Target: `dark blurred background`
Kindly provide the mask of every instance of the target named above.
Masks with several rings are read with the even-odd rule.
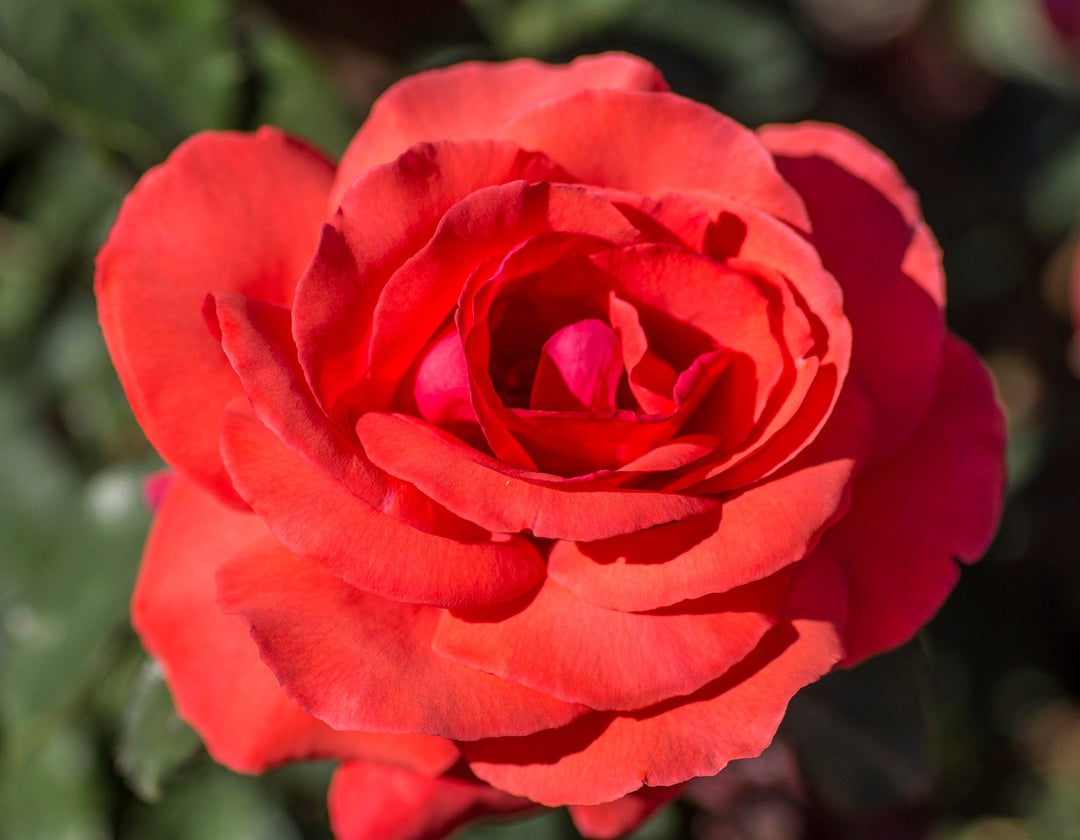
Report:
[[[338,156],[379,91],[405,73],[464,59],[532,55],[556,61],[607,49],[628,49],[657,63],[676,91],[709,103],[748,124],[815,119],[842,123],[864,134],[895,160],[922,198],[925,214],[944,246],[951,326],[981,351],[996,377],[1010,419],[1010,496],[1000,535],[986,559],[965,572],[950,602],[918,640],[853,672],[833,675],[797,697],[778,742],[761,758],[699,783],[637,833],[640,838],[722,840],[832,839],[1077,840],[1080,831],[1080,356],[1072,347],[1067,292],[1080,218],[1080,0],[416,0],[390,3],[296,0],[0,0],[0,839],[5,840],[302,840],[329,837],[323,800],[329,765],[296,766],[251,779],[216,767],[174,712],[156,667],[144,656],[127,623],[127,603],[148,521],[140,481],[160,465],[130,415],[100,339],[92,296],[93,259],[127,189],[184,138],[201,129],[282,125]],[[472,828],[471,839],[575,837],[566,815],[557,810],[516,825]]]

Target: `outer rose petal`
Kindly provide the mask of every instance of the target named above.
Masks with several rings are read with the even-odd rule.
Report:
[[[750,653],[775,622],[774,617],[789,581],[784,579],[680,605],[677,609],[645,614],[602,609],[582,600],[550,579],[532,596],[508,604],[443,616],[433,642],[434,651],[451,659],[571,702],[579,702],[595,709],[636,709],[679,695],[687,695],[725,672]]]
[[[498,539],[439,508],[413,488],[382,475],[335,431],[315,405],[299,371],[288,330],[287,312],[234,295],[214,301],[224,349],[242,381],[257,419],[245,408],[227,410],[222,432],[222,453],[238,490],[266,520],[272,531],[290,550],[322,563],[336,575],[362,589],[400,601],[448,606],[487,604],[523,593],[543,577],[543,567],[535,548],[525,539]]]
[[[557,542],[549,555],[548,575],[569,589],[597,605],[623,610],[648,610],[723,591],[763,578],[805,557],[823,528],[848,508],[852,475],[872,444],[871,409],[856,387],[849,383],[831,419],[817,440],[788,467],[760,483],[725,499],[718,511],[645,531],[591,543]]]
[[[499,134],[525,148],[539,150],[570,172],[578,182],[644,193],[656,197],[669,192],[712,193],[750,205],[802,230],[809,230],[809,221],[800,195],[780,176],[772,159],[753,132],[710,107],[673,94],[615,90],[579,90],[570,95],[544,103],[520,115]]]
[[[239,378],[252,409],[261,421],[289,447],[373,506],[420,527],[446,526],[464,532],[483,533],[459,519],[451,516],[414,488],[385,475],[364,458],[353,442],[321,412],[304,380],[289,331],[289,312],[283,308],[261,303],[241,295],[225,295],[207,299],[207,317],[216,319],[223,348]],[[229,469],[236,472],[236,464],[229,464]]]
[[[200,311],[207,292],[239,291],[272,303],[287,304],[316,244],[333,173],[332,165],[313,150],[271,128],[252,135],[203,133],[182,144],[165,163],[147,173],[125,201],[109,238],[98,257],[95,283],[103,334],[131,406],[147,437],[168,462],[230,502],[241,505],[225,473],[217,447],[220,412],[241,390],[236,378],[204,322]]]
[[[494,732],[524,734],[561,726],[587,710],[444,659],[431,652],[431,642],[441,611],[435,608],[394,602],[355,589],[309,561],[296,557],[268,538],[235,557],[218,571],[218,599],[226,611],[244,617],[265,661],[276,674],[289,697],[336,728],[425,733],[460,740],[488,737]]]
[[[802,194],[813,224],[812,240],[826,268],[836,277],[844,291],[845,308],[854,327],[852,367],[878,408],[876,458],[882,458],[895,451],[911,435],[933,398],[933,373],[937,368],[946,331],[941,312],[944,302],[944,282],[938,246],[922,220],[917,200],[887,157],[860,137],[833,125],[766,126],[760,133],[784,177]]]
[[[160,662],[180,713],[200,734],[215,759],[237,771],[254,772],[288,760],[316,757],[359,758],[397,763],[423,773],[439,773],[455,762],[458,752],[450,742],[425,735],[396,735],[334,731],[290,702],[281,691],[272,673],[261,661],[244,623],[222,613],[215,603],[214,572],[236,551],[266,535],[266,528],[256,516],[230,510],[185,477],[171,478],[149,537],[132,604],[133,622],[149,652]]]
[[[240,405],[234,404],[227,413],[223,433],[223,451],[239,490],[284,545],[299,555],[318,562],[339,578],[363,590],[400,602],[451,607],[484,605],[511,598],[535,586],[544,578],[544,564],[533,543],[522,537],[506,537],[475,541],[421,531],[371,507],[340,483],[282,444],[280,440]]]
[[[568,810],[578,831],[585,837],[594,840],[605,840],[620,837],[639,827],[658,809],[679,794],[683,785],[668,787],[645,787],[612,802],[589,806],[570,806]]]
[[[335,209],[351,182],[371,167],[392,160],[414,144],[425,141],[493,138],[514,115],[545,100],[586,88],[608,88],[649,91],[668,89],[658,70],[647,62],[630,55],[613,53],[605,55],[582,57],[564,66],[551,66],[527,58],[495,65],[473,62],[411,76],[395,84],[381,96],[343,156],[331,195],[330,213]]]
[[[367,762],[351,762],[342,765],[335,773],[328,794],[330,821],[337,840],[440,840],[463,823],[490,815],[515,813],[537,808],[535,803],[505,793],[480,782],[448,776],[432,778],[395,768]]]
[[[1004,486],[1003,454],[1005,437],[1004,420],[989,379],[971,349],[952,336],[945,345],[934,401],[920,428],[903,449],[858,480],[853,491],[853,505],[847,516],[827,532],[815,553],[834,559],[842,567],[850,592],[846,666],[907,641],[933,615],[955,583],[958,572],[952,558],[972,562],[985,551],[999,520]]]
[[[565,727],[520,738],[491,739],[460,745],[475,774],[501,789],[546,804],[598,804],[616,799],[644,785],[669,786],[700,775],[714,775],[733,759],[757,756],[772,740],[789,701],[796,691],[829,671],[844,652],[840,642],[846,596],[840,573],[828,560],[807,561],[800,566],[786,612],[791,621],[769,632],[757,650],[725,675],[692,695],[627,714],[591,713]]]

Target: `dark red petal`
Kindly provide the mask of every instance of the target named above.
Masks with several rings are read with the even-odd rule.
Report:
[[[680,520],[712,509],[716,503],[710,499],[663,492],[575,490],[541,482],[560,481],[556,476],[514,470],[416,418],[372,412],[358,419],[357,430],[365,450],[374,463],[393,475],[412,484],[436,502],[482,528],[497,533],[516,533],[526,531],[543,538],[593,540],[621,534],[631,534],[658,524]]]
[[[147,173],[126,200],[98,260],[95,283],[105,340],[134,413],[151,442],[168,462],[231,503],[242,505],[226,476],[217,448],[221,410],[242,390],[200,312],[207,293],[236,291],[286,306],[317,242],[334,169],[320,154],[270,128],[253,135],[203,132],[181,145],[165,163]]]
[[[952,336],[946,341],[933,404],[914,436],[897,454],[860,477],[854,488],[852,508],[845,518],[826,532],[816,552],[839,562],[851,590],[847,636],[848,665],[907,641],[936,611],[958,578],[954,558],[971,563],[985,551],[999,521],[1004,487],[1004,420],[989,378],[971,350]]]
[[[774,622],[788,583],[787,579],[767,582],[654,613],[629,613],[600,608],[582,600],[550,579],[533,595],[496,607],[443,614],[433,644],[434,651],[451,659],[566,700],[601,710],[636,709],[692,692],[719,676],[751,652]]]
[[[566,724],[587,710],[481,672],[451,662],[431,652],[431,641],[442,611],[437,608],[393,602],[353,588],[314,563],[298,558],[269,538],[236,555],[217,572],[218,599],[227,613],[240,615],[249,627],[263,657],[293,702],[336,728],[429,734],[459,740],[535,732]]]
[[[762,482],[724,499],[717,511],[699,517],[595,543],[560,541],[553,546],[548,559],[548,576],[598,606],[624,610],[650,610],[737,587],[765,577],[807,556],[824,527],[844,513],[849,503],[851,479],[872,442],[872,415],[866,400],[850,385],[832,418],[817,440],[791,464]]]
[[[791,697],[801,688],[830,670],[843,653],[839,637],[846,597],[840,572],[822,560],[799,570],[785,615],[791,620],[769,632],[755,651],[727,674],[692,695],[628,714],[592,713],[563,728],[520,738],[490,739],[462,745],[463,752],[476,775],[505,791],[548,805],[595,805],[621,797],[645,785],[658,786],[674,785],[696,776],[714,775],[731,760],[756,756],[771,742]]]
[[[555,96],[560,96],[586,88],[608,88],[651,91],[668,89],[661,75],[652,65],[632,55],[610,53],[606,55],[583,57],[563,66],[546,65],[526,58],[494,65],[472,62],[409,76],[386,91],[373,106],[369,116],[343,156],[331,196],[331,211],[337,206],[349,185],[369,168],[391,160],[416,143],[428,141],[494,138],[508,121],[522,111]]]
[[[535,547],[527,538],[464,533],[428,533],[378,511],[289,448],[241,405],[227,412],[223,435],[223,454],[240,491],[283,544],[297,554],[320,563],[327,570],[353,586],[395,601],[450,607],[475,606],[506,600],[529,590],[544,578],[544,565]]]
[[[571,805],[568,810],[576,828],[582,836],[591,840],[612,840],[628,833],[639,827],[657,810],[679,794],[683,785],[666,787],[643,787],[619,799],[604,804],[585,806]]]
[[[480,782],[450,776],[428,777],[396,768],[368,762],[348,762],[336,769],[328,794],[330,822],[337,840],[441,840],[456,828],[470,821],[488,816],[516,813],[537,808],[535,803],[505,793]]]
[[[150,534],[132,603],[133,623],[147,649],[160,662],[181,716],[197,730],[216,760],[240,772],[257,772],[286,761],[317,757],[355,758],[397,763],[422,773],[439,773],[455,762],[458,752],[450,742],[429,736],[335,731],[287,700],[270,670],[261,661],[247,629],[240,620],[222,613],[215,602],[214,574],[218,567],[237,551],[266,536],[266,528],[255,515],[235,512],[182,476],[170,481]]]
[[[302,366],[315,396],[326,412],[336,417],[348,407],[341,403],[365,375],[373,314],[384,285],[392,274],[430,239],[442,217],[456,202],[485,187],[520,180],[532,182],[565,178],[564,174],[541,154],[525,151],[506,141],[474,141],[418,145],[404,152],[399,158],[369,171],[351,185],[329,227],[325,228],[315,258],[297,287],[293,312],[293,330]]]
[[[809,230],[809,220],[799,195],[779,175],[771,157],[753,132],[709,107],[673,94],[617,90],[585,90],[543,103],[519,115],[498,135],[525,148],[539,150],[572,174],[577,182],[638,192],[657,197],[667,192],[712,193],[753,206],[802,230]]]
[[[878,410],[878,436],[874,459],[888,457],[911,435],[930,405],[945,332],[941,310],[944,304],[944,282],[938,246],[922,221],[917,199],[887,157],[858,136],[836,126],[807,123],[790,126],[770,126],[761,131],[762,139],[775,156],[780,173],[802,194],[814,226],[811,238],[825,265],[843,287],[845,307],[854,329],[852,365]]]

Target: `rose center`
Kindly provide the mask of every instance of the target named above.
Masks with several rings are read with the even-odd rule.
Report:
[[[619,338],[608,325],[595,318],[588,318],[560,328],[544,343],[532,382],[528,406],[535,410],[603,413],[615,411],[617,393],[624,368]]]

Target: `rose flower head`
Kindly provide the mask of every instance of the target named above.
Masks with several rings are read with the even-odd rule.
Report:
[[[635,826],[691,778],[709,775],[768,746],[794,693],[826,673],[907,641],[934,613],[958,578],[958,564],[979,558],[997,525],[1003,488],[1003,421],[989,378],[971,350],[945,328],[941,257],[914,195],[885,155],[841,127],[808,123],[751,129],[670,91],[654,66],[628,55],[608,54],[553,67],[529,60],[467,64],[408,77],[383,94],[338,165],[278,130],[198,134],[145,176],[126,200],[99,258],[96,283],[103,334],[138,422],[174,472],[157,509],[133,600],[134,625],[168,681],[178,708],[219,762],[242,772],[315,756],[342,761],[329,792],[330,818],[339,840],[437,838],[474,816],[565,804],[584,835],[610,838]]]

